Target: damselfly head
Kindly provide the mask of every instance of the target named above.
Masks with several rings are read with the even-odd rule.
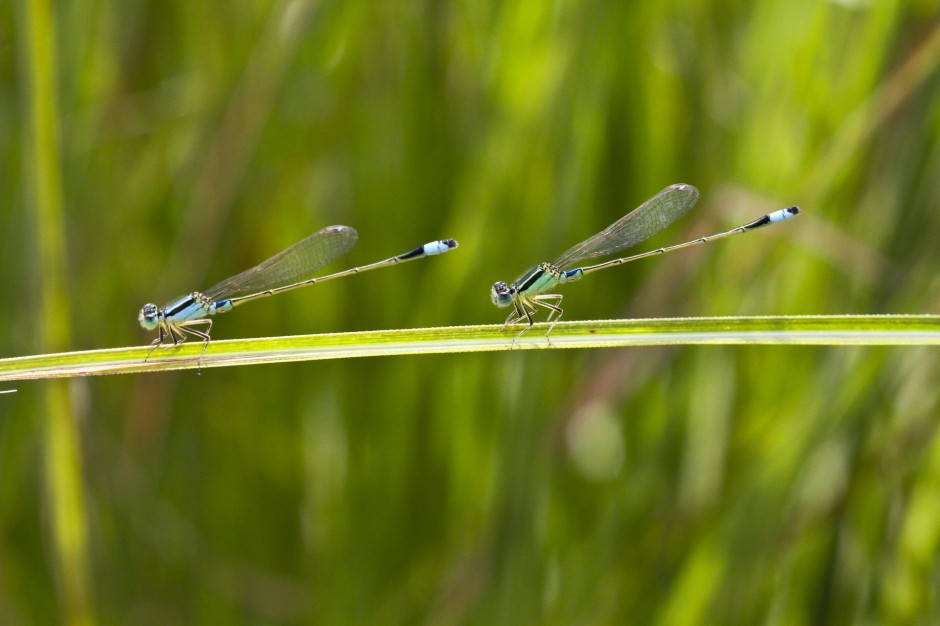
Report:
[[[512,302],[513,296],[508,284],[502,281],[498,281],[491,287],[491,297],[493,304],[500,308],[509,306]]]
[[[156,304],[148,303],[143,306],[139,313],[138,318],[140,325],[147,330],[155,330],[159,324],[159,310]]]

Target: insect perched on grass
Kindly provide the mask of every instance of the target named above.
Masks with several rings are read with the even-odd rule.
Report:
[[[574,266],[585,259],[609,256],[643,241],[663,230],[690,210],[699,198],[699,189],[687,184],[676,184],[668,187],[602,231],[568,250],[551,263],[542,263],[525,273],[510,285],[502,281],[495,282],[491,289],[491,299],[495,305],[502,308],[512,306],[514,311],[507,317],[504,328],[523,322],[527,325],[514,337],[513,343],[534,324],[533,317],[540,307],[549,311],[547,320],[550,324],[546,337],[551,345],[549,334],[564,312],[560,305],[563,295],[552,293],[560,284],[580,280],[583,276],[602,269],[726,237],[790,219],[799,213],[800,209],[794,206],[765,215],[749,223],[727,231],[679,244],[583,267]]]
[[[349,251],[358,240],[358,233],[351,227],[339,225],[322,229],[256,266],[221,282],[205,292],[195,292],[180,298],[161,308],[153,304],[144,304],[137,319],[145,330],[158,330],[158,337],[154,340],[145,360],[159,347],[169,348],[185,342],[188,334],[203,340],[202,358],[209,343],[213,315],[229,311],[242,304],[282,292],[346,276],[443,253],[458,246],[458,242],[452,239],[433,241],[396,256],[370,264],[323,276],[304,279]]]

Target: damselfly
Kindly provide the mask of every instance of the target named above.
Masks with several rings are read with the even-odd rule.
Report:
[[[500,280],[491,287],[491,299],[497,307],[513,306],[513,312],[506,318],[505,327],[522,322],[528,324],[515,336],[514,342],[534,324],[533,316],[540,307],[549,310],[548,320],[551,324],[546,334],[546,339],[564,312],[560,305],[563,295],[548,292],[555,290],[560,284],[579,280],[585,275],[598,270],[703,243],[790,219],[799,213],[800,209],[794,206],[765,215],[749,223],[721,233],[623,258],[619,258],[594,265],[574,267],[576,263],[586,259],[611,255],[644,241],[667,227],[690,210],[699,199],[699,192],[693,185],[675,184],[665,189],[604,230],[570,249],[551,263],[542,263],[524,274],[509,286]]]
[[[185,342],[188,334],[204,341],[200,360],[209,345],[212,316],[229,311],[242,304],[282,292],[325,281],[442,253],[457,247],[459,243],[452,239],[433,241],[402,254],[381,261],[323,276],[304,279],[349,251],[359,238],[356,229],[340,225],[320,230],[258,265],[225,280],[205,292],[195,292],[180,298],[161,308],[153,304],[144,304],[137,319],[145,330],[158,330],[158,337],[154,340],[145,360],[159,347],[169,348]]]

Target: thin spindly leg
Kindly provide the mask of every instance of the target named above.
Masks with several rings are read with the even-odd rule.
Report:
[[[145,364],[152,353],[163,344],[163,342],[166,336],[164,330],[161,325],[158,329],[158,337],[150,344],[153,346],[148,352],[145,358]]]
[[[152,352],[158,348],[165,350],[178,346],[186,342],[187,338],[187,334],[197,337],[203,341],[203,349],[199,357],[200,369],[201,367],[201,360],[205,353],[210,339],[210,333],[213,319],[198,319],[179,323],[167,324],[165,328],[162,325],[159,329],[158,338],[151,344],[153,346],[145,358],[145,363]],[[205,324],[206,328],[204,331],[193,328],[191,326]],[[166,340],[169,338],[172,339],[172,343]]]
[[[179,329],[184,332],[189,333],[203,340],[203,348],[199,358],[199,368],[201,371],[201,362],[210,341],[210,334],[213,320],[206,318],[202,319],[192,320],[184,322],[179,325]],[[193,329],[192,326],[202,324],[206,325],[205,331]]]
[[[506,319],[503,327],[499,332],[503,332],[510,326],[520,322],[527,317],[525,312],[525,308],[520,302],[519,298],[514,298],[512,302],[513,306],[513,310]]]
[[[534,325],[533,314],[537,312],[537,308],[529,298],[520,298],[520,306],[524,314],[517,321],[521,322],[524,316],[527,324],[514,338],[511,347],[512,350],[516,341]]]
[[[168,324],[159,326],[158,331],[158,337],[150,344],[153,346],[147,354],[144,360],[145,364],[155,350],[160,349],[167,350],[185,341],[185,336],[173,325]],[[172,338],[172,344],[167,340]]]
[[[549,314],[547,320],[550,324],[548,331],[546,333],[546,338],[549,344],[552,345],[549,336],[556,323],[561,319],[564,310],[559,306],[563,298],[562,294],[546,294],[537,296],[533,299],[534,303],[542,307],[549,309]],[[554,301],[554,304],[549,304],[549,301]]]
[[[563,309],[561,309],[560,304],[564,296],[560,294],[546,294],[534,297],[533,300],[537,305],[544,307],[550,310],[548,317],[546,321],[550,322],[554,319],[555,323],[558,321],[563,313]],[[548,304],[548,300],[554,303],[552,304]]]
[[[515,300],[513,300],[513,310],[507,317],[504,323],[504,327],[499,332],[504,332],[507,327],[517,322],[522,319],[523,315],[520,311],[519,306]]]
[[[186,335],[180,330],[178,326],[174,324],[168,324],[167,327],[169,336],[173,341],[171,345],[168,341],[162,345],[162,349],[165,350],[175,347],[186,341]]]

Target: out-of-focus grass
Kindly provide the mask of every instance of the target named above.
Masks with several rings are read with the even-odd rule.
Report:
[[[48,351],[62,350],[68,345],[70,332],[70,308],[65,286],[66,255],[58,100],[58,69],[55,16],[52,4],[46,0],[29,0],[21,6],[22,40],[20,50],[23,93],[28,110],[24,135],[23,181],[28,205],[34,218],[35,253],[31,258],[40,274],[38,298],[25,303],[38,327],[37,348]],[[93,623],[92,582],[90,576],[88,518],[83,482],[84,470],[80,452],[79,434],[74,419],[74,410],[69,398],[69,388],[65,381],[50,381],[42,391],[41,409],[43,460],[43,480],[40,501],[49,516],[45,526],[55,592],[64,622],[78,626]]]
[[[135,313],[144,301],[164,302],[250,266],[325,224],[351,224],[362,236],[348,263],[361,264],[435,237],[457,237],[456,254],[260,302],[215,330],[216,339],[280,334],[497,323],[505,316],[488,302],[488,287],[557,254],[673,182],[695,183],[704,193],[695,215],[649,243],[650,247],[698,236],[793,203],[806,210],[794,224],[609,272],[565,289],[566,319],[937,312],[940,176],[937,9],[926,2],[548,2],[527,0],[463,3],[286,2],[217,4],[78,1],[55,7],[57,109],[66,279],[59,288],[33,242],[46,235],[30,185],[30,120],[40,106],[28,95],[26,3],[0,4],[0,225],[0,343],[4,356],[35,354],[44,289],[66,302],[50,319],[72,327],[72,351],[143,344]],[[936,430],[938,359],[932,347],[689,346],[588,351],[553,350],[332,361],[82,380],[66,398],[82,453],[75,480],[86,489],[90,563],[82,572],[94,613],[105,622],[529,623],[533,622],[770,623],[937,621],[939,521],[932,496],[940,487]],[[44,423],[67,414],[36,400],[49,381],[25,384],[0,402],[0,623],[41,623],[75,616],[61,578],[52,512],[43,501]]]

